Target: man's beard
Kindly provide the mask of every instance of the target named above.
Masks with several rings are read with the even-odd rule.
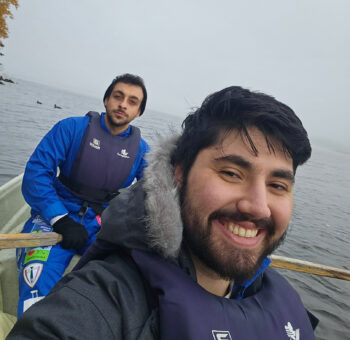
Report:
[[[122,121],[114,121],[112,117],[112,112],[106,111],[106,113],[107,119],[110,125],[114,127],[119,127],[124,126],[130,123],[129,118],[126,114],[125,117]],[[120,110],[118,111],[125,112],[121,110]]]
[[[285,238],[287,231],[277,240],[272,240],[276,232],[276,227],[271,219],[267,219],[253,220],[248,216],[239,212],[233,212],[222,210],[217,210],[210,215],[207,222],[201,221],[198,209],[195,209],[188,200],[188,195],[186,192],[186,184],[185,181],[180,194],[182,218],[184,226],[184,240],[191,253],[209,268],[222,278],[228,280],[233,280],[237,282],[243,282],[252,278],[257,272],[265,258],[281,245]],[[232,244],[228,247],[228,242],[223,242],[216,240],[212,237],[213,233],[213,229],[212,220],[218,220],[249,221],[254,222],[258,228],[266,229],[266,237],[264,247],[259,254],[249,249],[243,249],[236,247]]]

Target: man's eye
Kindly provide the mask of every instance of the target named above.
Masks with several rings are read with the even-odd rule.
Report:
[[[136,105],[139,103],[135,100],[131,100],[129,101],[130,105]]]
[[[288,187],[286,185],[279,183],[272,183],[270,186],[277,190],[284,191],[288,191]]]
[[[237,178],[239,177],[237,173],[233,171],[224,170],[220,172],[225,176],[232,178]]]

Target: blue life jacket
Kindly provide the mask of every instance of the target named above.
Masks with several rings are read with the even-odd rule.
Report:
[[[267,269],[263,275],[262,282],[262,288],[252,296],[239,300],[230,299],[217,296],[208,292],[191,279],[182,269],[152,253],[133,249],[131,255],[146,280],[158,295],[160,322],[160,338],[168,340],[201,340],[205,339],[248,340],[266,339],[271,340],[310,340],[315,338],[309,318],[298,294],[284,278],[272,269]]]
[[[58,176],[61,181],[73,194],[82,199],[91,202],[106,203],[118,194],[118,190],[126,180],[131,170],[137,156],[141,137],[140,130],[136,127],[132,126],[130,135],[127,137],[116,136],[111,134],[104,130],[101,126],[99,113],[91,111],[86,114],[91,118],[85,132],[80,146],[73,163],[69,176],[65,177],[62,173]]]

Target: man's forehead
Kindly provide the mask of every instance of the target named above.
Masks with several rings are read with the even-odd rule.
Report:
[[[229,149],[233,147],[239,148],[253,154],[257,156],[261,153],[275,153],[273,154],[281,153],[285,154],[285,149],[280,141],[273,136],[265,135],[256,127],[250,127],[246,130],[247,132],[235,130],[225,131],[221,132],[216,142],[212,147],[217,150],[221,152],[226,149]],[[291,158],[288,154],[286,158]]]
[[[131,95],[141,99],[143,98],[143,92],[142,88],[138,85],[121,82],[118,82],[114,87],[112,92],[119,92],[125,94]]]

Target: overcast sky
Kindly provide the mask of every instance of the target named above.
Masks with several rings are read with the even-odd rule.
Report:
[[[299,0],[295,1],[263,0],[191,0],[136,0],[132,1],[100,0],[19,0],[19,9],[14,11],[14,19],[9,21],[9,38],[5,40],[4,56],[1,60],[5,74],[29,79],[101,98],[114,76],[127,72],[138,74],[144,78],[149,94],[148,108],[184,117],[192,107],[199,106],[208,94],[230,85],[238,85],[270,94],[293,108],[302,120],[312,139],[317,140],[322,138],[332,144],[338,144],[350,152],[350,117],[350,0]]]

